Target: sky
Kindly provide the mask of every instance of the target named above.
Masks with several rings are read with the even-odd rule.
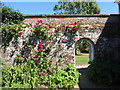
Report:
[[[20,10],[18,11],[26,15],[30,15],[41,14],[54,14],[55,12],[54,13],[53,8],[55,5],[56,4],[59,2],[4,2],[5,5],[11,7],[15,10]],[[115,3],[113,2],[116,0],[111,0],[111,2],[97,2],[98,6],[101,10],[101,14],[118,14],[118,5]]]

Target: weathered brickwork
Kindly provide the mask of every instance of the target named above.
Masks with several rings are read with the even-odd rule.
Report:
[[[108,59],[112,60],[113,59],[117,60],[119,59],[120,47],[120,15],[45,15],[47,16],[39,15],[28,15],[30,16],[26,16],[25,20],[22,22],[27,24],[31,23],[35,23],[37,20],[42,19],[44,23],[50,23],[59,25],[60,24],[69,24],[77,21],[81,19],[83,19],[84,25],[81,25],[77,33],[78,34],[77,38],[79,38],[75,41],[82,39],[89,39],[92,43],[93,41],[94,47],[94,60],[103,59]],[[74,63],[74,54],[75,56],[74,47],[75,43],[71,41],[72,45],[68,42],[64,45],[66,46],[70,46],[70,48],[63,47],[63,50],[66,51],[66,56],[64,57],[66,61],[64,62],[73,63]],[[12,58],[16,56],[14,55],[12,55],[12,57],[10,57],[11,52],[15,52],[14,54],[15,54],[20,51],[13,51],[15,50],[13,45],[11,45],[11,47],[10,45],[6,51],[7,56],[8,54],[8,59],[14,59]],[[29,34],[29,30],[27,28],[25,32],[28,34],[23,34],[23,36],[24,37],[20,38],[19,43],[17,47],[20,48],[22,48],[22,42],[25,40],[27,40],[27,35]],[[57,55],[52,59],[56,61]]]

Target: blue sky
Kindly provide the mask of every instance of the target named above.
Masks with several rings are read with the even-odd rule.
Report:
[[[24,14],[34,14],[32,15],[37,14],[53,14],[54,13],[53,8],[56,3],[57,5],[57,2],[4,2],[5,5],[11,7],[16,10],[20,10],[18,11]],[[118,14],[118,5],[116,3],[112,2],[97,2],[99,7],[101,10],[101,14]]]

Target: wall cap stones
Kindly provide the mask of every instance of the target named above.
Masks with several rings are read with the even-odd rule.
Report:
[[[40,17],[103,17],[116,16],[120,16],[120,14],[88,14],[84,15],[80,14],[70,14],[56,15],[52,14],[54,15],[44,15],[40,14],[42,15],[37,14],[35,15],[24,15],[26,19],[27,18],[32,18],[33,16],[33,18],[37,17],[35,18]]]

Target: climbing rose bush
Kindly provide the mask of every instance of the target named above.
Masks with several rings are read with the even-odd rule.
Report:
[[[19,38],[24,32],[24,30],[27,26],[29,28],[32,34],[31,36],[38,38],[40,40],[37,42],[31,42],[33,43],[24,42],[24,51],[22,51],[19,55],[18,53],[16,58],[15,58],[13,66],[10,68],[4,68],[3,71],[3,82],[2,86],[4,87],[11,88],[26,88],[24,87],[32,88],[39,87],[39,85],[44,85],[49,87],[50,88],[71,88],[76,84],[78,83],[79,74],[74,67],[75,66],[69,65],[65,67],[61,67],[64,60],[65,53],[63,51],[59,56],[57,62],[53,63],[51,57],[52,59],[51,53],[54,51],[58,51],[61,49],[57,48],[68,41],[62,37],[65,36],[63,35],[69,34],[73,37],[70,39],[74,41],[78,38],[76,38],[77,34],[76,33],[78,28],[81,24],[81,20],[78,21],[72,24],[66,25],[57,25],[45,23],[44,24],[42,20],[38,20],[35,24],[23,25],[18,25],[16,26],[20,29],[9,29],[7,32],[6,27],[7,26],[3,27],[5,26],[1,27],[4,28],[2,31],[3,33],[5,29],[4,37],[5,33],[9,33],[8,34],[14,32],[13,36],[11,36],[12,39],[14,35],[15,37],[17,34]]]

